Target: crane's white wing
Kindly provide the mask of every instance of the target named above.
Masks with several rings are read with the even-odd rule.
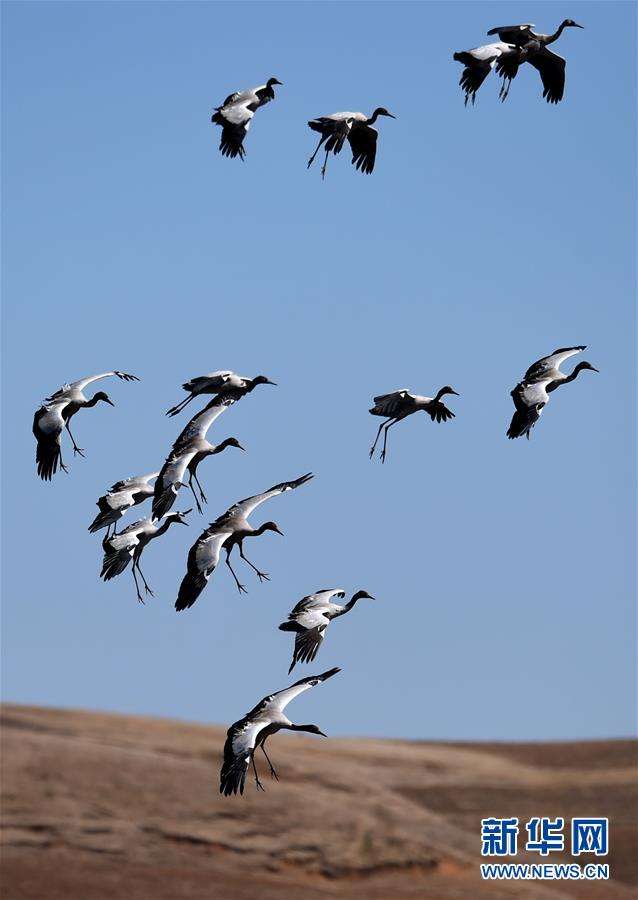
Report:
[[[547,372],[553,369],[560,369],[560,365],[569,358],[581,352],[586,349],[586,345],[581,345],[568,348],[560,348],[554,351],[548,356],[540,359],[531,365],[525,373],[524,380],[531,380],[542,379]]]
[[[197,438],[203,439],[215,420],[238,399],[237,397],[225,394],[221,397],[217,397],[210,402],[207,406],[189,421],[180,434],[173,445],[173,449],[177,451],[181,448]]]
[[[290,613],[290,618],[306,610],[324,608],[328,606],[332,598],[336,596],[341,598],[345,597],[345,590],[340,589],[323,589],[301,599],[295,606]]]
[[[115,376],[124,381],[139,381],[140,379],[136,376],[115,370],[110,372],[103,373],[87,377],[74,382],[63,385],[56,393],[52,395],[51,400],[76,391],[81,391],[91,383],[109,377]]]
[[[148,484],[152,480],[158,476],[160,472],[154,472],[143,475],[130,477],[114,483],[108,490],[109,493],[124,491]]]
[[[281,713],[285,708],[296,696],[321,683],[341,671],[338,666],[319,675],[304,678],[287,688],[264,698],[257,707],[248,714],[250,717],[275,713]]]
[[[68,403],[64,400],[44,405],[36,414],[35,419],[35,423],[40,432],[44,435],[51,435],[61,432],[65,426],[65,421],[63,417],[62,412]]]
[[[308,473],[295,480],[281,483],[274,486],[265,492],[245,499],[235,504],[227,512],[219,521],[221,521],[227,517],[232,517],[239,515],[247,516],[259,506],[271,498],[288,491],[299,487],[307,482],[313,477],[312,473]]]

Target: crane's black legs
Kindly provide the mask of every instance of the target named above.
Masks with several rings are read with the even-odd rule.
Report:
[[[330,152],[327,148],[325,155],[325,157],[323,165],[321,171],[322,179],[325,179],[326,170],[327,168],[327,164],[329,153]]]
[[[189,486],[193,495],[196,505],[199,514],[204,514],[198,498],[195,492],[193,485],[193,475],[189,471]]]
[[[270,759],[265,749],[265,741],[261,744],[261,748],[268,762],[270,769],[270,773],[273,778],[278,781],[278,776]]]
[[[144,604],[145,602],[141,594],[135,571],[135,564],[133,564],[132,569],[132,573],[134,580],[136,588],[137,597],[138,601]]]
[[[499,93],[499,96],[502,102],[504,102],[508,96],[512,81],[512,78],[504,77]]]
[[[373,444],[370,450],[369,456],[372,458],[374,454],[382,429],[387,422],[381,422],[379,427]]]
[[[187,398],[176,405],[172,407],[167,411],[166,415],[170,416],[174,416],[183,410],[187,404],[191,402],[194,398],[196,394],[191,394]]]
[[[263,786],[259,779],[254,758],[254,751],[252,757],[252,764],[255,776],[257,790],[265,791]]]
[[[390,427],[400,421],[399,419],[396,419],[386,424],[384,432],[384,438],[382,451],[380,455],[381,462],[384,463],[386,456],[387,435]]]
[[[154,593],[150,588],[144,576],[139,563],[139,557],[135,557],[133,561],[133,568],[138,570],[143,583],[146,593],[153,597],[154,597]]]
[[[226,564],[230,570],[232,574],[239,592],[247,593],[247,591],[243,585],[239,581],[230,563],[230,552],[228,549],[226,557]]]
[[[69,426],[69,422],[67,421],[65,426],[71,439],[73,446],[74,454],[77,454],[83,457],[85,456],[83,449],[78,447],[72,434]]]
[[[308,162],[307,168],[310,168],[319,150],[323,144],[327,139],[328,135],[324,135],[320,140],[318,145]]]
[[[197,485],[199,489],[202,502],[207,503],[207,498],[205,495],[197,476],[196,471],[194,471],[193,476]]]
[[[241,558],[255,571],[261,581],[266,580],[271,580],[268,574],[260,571],[244,554],[242,544],[239,544],[239,550]]]

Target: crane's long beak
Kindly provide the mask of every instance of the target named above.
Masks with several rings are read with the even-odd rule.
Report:
[[[277,533],[281,536],[284,536],[284,533],[277,527],[274,529],[276,533]]]
[[[269,379],[266,379],[265,383],[268,384],[275,386],[277,386],[277,383]]]
[[[574,27],[577,27],[581,29],[585,29],[583,28],[585,27],[577,23],[574,23]]]
[[[592,366],[591,369],[593,371],[597,373],[598,373],[601,371],[596,368]]]
[[[246,452],[246,450],[242,445],[238,443],[237,445],[238,449],[243,450],[241,451]]]
[[[319,730],[318,729],[318,734],[325,737],[328,737],[325,733]]]
[[[460,396],[460,394],[454,390],[453,389],[451,393],[454,395],[459,396]]]
[[[104,401],[105,402],[114,407],[115,406],[114,402],[109,399],[110,398],[105,398]]]

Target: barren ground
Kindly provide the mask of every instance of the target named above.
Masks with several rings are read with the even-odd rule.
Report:
[[[636,741],[615,741],[548,744],[451,744],[359,739],[327,740],[278,734],[269,745],[281,778],[279,785],[263,777],[267,793],[256,795],[252,781],[244,798],[221,798],[217,792],[219,763],[226,730],[166,720],[6,705],[2,709],[3,789],[2,900],[254,900],[320,900],[333,897],[396,900],[411,898],[621,898],[636,897],[638,889]],[[608,882],[482,883],[478,877],[480,818],[491,815],[608,816],[611,821],[609,861],[613,878]],[[569,859],[552,854],[552,863]]]

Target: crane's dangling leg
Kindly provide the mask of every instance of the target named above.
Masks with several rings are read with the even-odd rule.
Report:
[[[270,774],[275,780],[279,781],[277,773],[265,749],[265,741],[261,744],[261,748],[268,762],[270,769]]]
[[[191,393],[187,398],[176,405],[172,407],[167,411],[166,415],[170,416],[174,416],[180,412],[184,409],[186,405],[192,401],[196,395]]]
[[[374,454],[382,429],[387,422],[382,421],[379,427],[373,444],[370,450],[369,455],[371,459]]]
[[[193,475],[189,470],[189,486],[193,495],[196,505],[199,514],[204,514],[198,498],[195,492],[193,485]]]
[[[196,471],[196,469],[193,473],[193,475],[200,492],[202,502],[207,503],[207,498],[198,479]]]
[[[145,602],[141,594],[140,590],[135,571],[135,564],[132,567],[132,572],[136,588],[137,598],[140,603],[144,604]]]
[[[384,463],[386,456],[387,439],[388,429],[401,420],[396,419],[391,421],[385,426],[383,446],[382,451],[380,455],[381,462]]]
[[[238,589],[239,593],[247,593],[247,591],[243,585],[239,581],[230,563],[230,550],[226,550],[226,564],[230,570],[232,574]]]
[[[254,751],[252,757],[252,764],[255,776],[257,790],[265,791],[263,786],[259,779],[254,758]]]
[[[70,428],[68,420],[65,425],[67,431],[72,441],[74,453],[84,457],[84,450],[78,447],[72,434]]]
[[[308,162],[307,168],[310,168],[319,150],[329,135],[325,135],[321,137],[321,138],[317,147]]]
[[[255,571],[258,576],[260,581],[268,580],[269,582],[270,578],[268,574],[260,571],[245,555],[243,551],[243,545],[241,542],[239,545],[239,550],[241,558]]]
[[[134,569],[136,568],[140,575],[142,579],[145,589],[146,593],[153,597],[155,596],[153,592],[150,588],[144,576],[139,563],[139,557],[134,559],[133,564]]]
[[[325,155],[324,163],[321,170],[322,180],[325,179],[328,157],[330,152],[327,148]]]

